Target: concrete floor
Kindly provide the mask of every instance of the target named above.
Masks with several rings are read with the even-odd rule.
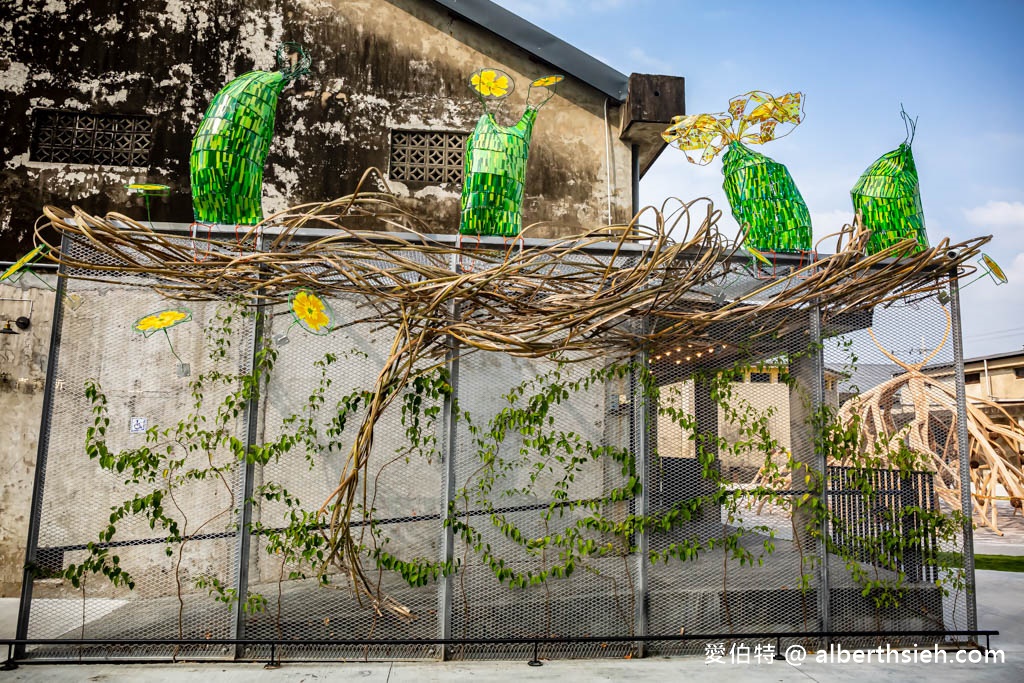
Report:
[[[530,667],[524,661],[286,664],[278,670],[266,670],[260,664],[52,665],[23,665],[12,671],[0,671],[0,683],[20,681],[75,682],[84,680],[111,683],[143,681],[158,683],[175,682],[241,681],[248,683],[267,681],[311,682],[353,678],[371,683],[426,683],[446,681],[505,681],[514,679],[519,683],[553,680],[566,681],[677,680],[694,675],[708,681],[861,681],[869,677],[875,683],[886,681],[914,681],[929,677],[939,681],[1024,681],[1024,630],[1019,629],[1024,608],[1024,573],[977,571],[979,628],[1000,630],[1001,634],[993,639],[992,648],[1005,652],[1003,663],[953,663],[933,663],[830,663],[813,661],[813,654],[799,667],[791,662],[735,663],[708,663],[704,657],[653,658],[630,660],[562,660],[545,662],[543,667]],[[0,638],[12,637],[17,617],[17,600],[4,599],[0,601]]]

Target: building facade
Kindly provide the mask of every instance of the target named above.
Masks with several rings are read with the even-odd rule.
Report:
[[[156,5],[95,0],[47,3],[13,0],[0,13],[0,123],[8,133],[0,150],[0,259],[11,259],[31,248],[33,225],[43,204],[79,205],[91,213],[121,212],[140,219],[148,218],[142,200],[127,193],[126,183],[152,183],[170,186],[169,197],[152,200],[149,215],[154,222],[192,222],[189,164],[190,141],[212,97],[228,80],[251,70],[275,70],[275,49],[283,41],[302,43],[312,59],[311,73],[293,82],[281,96],[264,179],[264,215],[303,203],[333,199],[353,192],[364,170],[373,166],[385,172],[391,189],[438,234],[457,229],[463,142],[484,110],[468,86],[471,73],[485,65],[507,71],[517,84],[498,117],[500,124],[515,121],[524,110],[529,82],[552,72],[566,75],[535,127],[526,180],[523,225],[541,223],[531,235],[550,238],[629,219],[636,202],[636,182],[665,146],[658,134],[672,115],[684,112],[682,77],[626,76],[486,0],[227,0],[213,4],[176,0]]]
[[[194,220],[188,172],[191,139],[212,98],[228,80],[251,70],[274,70],[276,47],[283,41],[299,42],[313,59],[310,73],[292,83],[279,100],[263,187],[264,215],[303,203],[330,200],[354,191],[366,168],[378,167],[403,204],[437,233],[453,233],[458,228],[463,142],[484,110],[468,86],[472,72],[487,65],[508,72],[519,86],[506,101],[498,122],[514,122],[525,108],[529,82],[553,72],[566,77],[540,114],[534,133],[527,172],[522,221],[534,237],[555,237],[631,219],[637,202],[637,182],[666,145],[658,133],[684,108],[682,77],[622,74],[486,0],[172,0],[156,4],[79,0],[56,3],[12,0],[0,6],[0,122],[6,133],[0,145],[0,263],[10,263],[33,248],[34,225],[44,205],[78,206],[95,215],[115,211],[142,221],[188,223]],[[52,275],[46,285],[31,277],[0,283],[0,326],[29,316],[32,326],[0,337],[0,425],[9,436],[0,457],[0,596],[16,595],[21,581],[53,306]],[[116,329],[131,337],[124,321],[111,319],[101,297],[87,294],[83,306],[70,312],[85,330]],[[145,202],[125,187],[133,182],[169,185],[169,195]]]

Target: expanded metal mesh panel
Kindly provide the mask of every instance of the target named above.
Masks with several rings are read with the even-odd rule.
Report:
[[[965,547],[960,526],[955,534],[944,530],[931,515],[939,513],[951,518],[963,505],[951,474],[959,469],[953,364],[952,319],[948,303],[934,296],[914,301],[901,301],[850,315],[839,315],[825,320],[825,377],[836,398],[838,413],[845,420],[860,419],[866,438],[862,447],[868,455],[887,454],[872,466],[848,462],[829,462],[829,505],[832,515],[827,533],[835,545],[830,564],[830,616],[833,630],[882,630],[892,632],[895,643],[901,630],[963,630],[974,627],[968,621],[968,574],[963,570],[965,558],[973,555],[973,548]],[[950,377],[932,384],[918,373],[932,376],[948,373]],[[887,585],[895,601],[886,597],[881,586]],[[894,460],[900,456],[907,460],[902,465]]]
[[[708,635],[707,640],[544,644],[541,658],[697,653],[733,633],[882,630],[894,644],[905,631],[970,628],[972,551],[956,527],[943,526],[932,512],[952,513],[962,505],[951,475],[959,466],[946,305],[934,298],[851,312],[821,311],[810,305],[760,316],[741,325],[714,322],[700,337],[647,350],[632,358],[527,359],[458,347],[456,361],[436,345],[376,420],[349,527],[361,560],[354,587],[351,560],[332,562],[328,517],[394,342],[394,329],[360,322],[371,317],[367,302],[353,297],[330,298],[334,330],[314,335],[297,322],[288,303],[263,306],[259,319],[219,303],[190,303],[194,320],[146,338],[130,331],[139,316],[173,306],[137,279],[121,275],[124,286],[70,281],[78,302],[65,305],[50,413],[44,416],[46,453],[28,637],[281,639],[292,643],[275,651],[281,659],[532,658],[531,638]],[[83,388],[97,380],[108,402],[107,444],[112,453],[147,445],[147,435],[130,431],[135,417],[161,429],[148,445],[164,459],[153,482],[100,466],[86,451],[86,432],[96,417]],[[162,514],[179,522],[183,543],[141,509],[117,522],[115,535],[101,544],[135,580],[132,591],[92,572],[78,589],[59,576],[88,557],[116,506],[156,490],[164,491]],[[122,648],[31,647],[30,657],[232,657],[235,648],[145,645]],[[766,286],[770,274],[731,274],[720,290],[696,291],[685,305],[712,310],[731,296]],[[255,415],[239,399],[240,375],[251,370],[256,339],[272,367],[262,376]],[[523,644],[383,645],[312,645],[310,641],[432,639],[524,639]],[[218,423],[235,441],[203,449],[196,431]],[[117,266],[82,242],[63,248],[88,263]],[[468,249],[456,268],[490,268],[483,255]],[[584,259],[605,259],[595,252],[558,266],[567,282]],[[622,323],[658,331],[673,321],[647,319]],[[245,646],[242,657],[269,658],[267,646]],[[853,441],[838,425],[859,424],[865,431]],[[245,523],[247,484],[252,490],[249,526]],[[190,369],[181,373],[168,341]],[[937,380],[922,384],[915,367]]]
[[[193,320],[147,338],[132,331],[132,324],[143,316],[172,306],[149,288],[75,282],[76,309],[65,307],[50,415],[44,416],[46,436],[45,484],[40,501],[40,531],[36,549],[37,569],[27,635],[32,638],[222,638],[231,636],[229,608],[211,601],[203,584],[216,580],[227,587],[234,586],[237,511],[240,504],[238,468],[226,444],[213,442],[193,428],[244,438],[244,417],[226,413],[218,422],[214,408],[239,389],[237,381],[205,381],[203,405],[195,406],[190,384],[214,369],[231,377],[247,371],[250,358],[248,322],[236,318],[233,329],[221,332],[231,344],[215,362],[204,330],[215,327],[225,308],[216,302],[190,304]],[[105,445],[111,459],[107,468],[86,453],[87,428],[101,426],[95,418],[107,418]],[[162,496],[162,516],[177,523],[177,540],[167,542],[172,530],[146,512],[157,507],[134,502],[154,495]],[[146,457],[145,447],[162,459],[151,477],[132,474],[134,457]],[[60,575],[73,565],[80,565],[93,554],[97,571],[85,571],[79,587]],[[179,656],[223,657],[223,648],[178,648]],[[29,649],[31,657],[67,656],[72,649],[48,646]],[[105,398],[105,410],[98,415],[84,391],[92,383]],[[115,585],[102,573],[119,568],[129,575],[135,586]],[[116,656],[149,656],[159,654],[150,648],[127,648]],[[110,652],[74,649],[74,656],[110,656]],[[110,538],[98,536],[114,522],[117,530]],[[117,508],[125,508],[123,519],[111,521]],[[89,551],[92,543],[106,558]],[[207,472],[201,480],[190,473]]]
[[[628,635],[634,632],[636,576],[635,561],[621,540],[586,528],[584,520],[598,510],[607,518],[621,520],[630,512],[630,501],[596,502],[626,482],[622,464],[575,448],[575,434],[607,448],[628,451],[629,389],[621,380],[606,379],[567,394],[552,393],[552,387],[562,381],[575,382],[602,370],[600,362],[588,361],[559,366],[551,362],[516,359],[493,353],[472,353],[461,359],[458,389],[459,407],[471,416],[459,422],[455,450],[456,486],[455,507],[459,520],[471,527],[473,535],[456,537],[455,554],[461,565],[452,582],[452,636],[458,638]],[[549,656],[591,656],[611,650],[622,655],[630,650],[629,644],[599,646],[547,645]],[[567,567],[565,548],[557,539],[579,531],[577,542],[606,548],[605,554],[592,554]],[[452,657],[494,656],[492,646],[456,646]],[[502,656],[527,656],[530,646],[502,648]],[[531,585],[529,576],[549,575],[542,585]],[[517,577],[526,577],[525,586],[510,587]]]
[[[651,365],[659,392],[657,404],[650,409],[653,453],[647,467],[651,513],[669,518],[668,528],[652,532],[649,547],[663,559],[650,567],[649,631],[653,634],[710,634],[817,630],[820,620],[817,602],[818,579],[812,563],[816,548],[799,513],[794,517],[792,501],[805,486],[794,486],[786,464],[789,455],[794,462],[814,465],[814,448],[804,421],[809,415],[813,372],[786,362],[794,349],[791,339],[758,338],[735,336],[655,350]],[[705,642],[651,643],[653,652],[704,652]],[[767,315],[760,321],[762,329],[773,329],[783,321]],[[760,495],[744,493],[758,485],[764,490]],[[780,468],[773,473],[766,465],[772,461]],[[787,385],[787,374],[796,380]]]
[[[351,447],[367,413],[367,400],[388,357],[395,330],[345,322],[367,315],[354,299],[332,299],[328,302],[340,327],[330,335],[316,336],[296,325],[286,305],[276,307],[265,331],[279,353],[264,399],[258,442],[273,442],[296,427],[288,420],[312,415],[317,449],[298,448],[258,469],[254,483],[256,505],[253,516],[256,532],[250,536],[250,590],[267,598],[266,608],[247,619],[246,634],[248,638],[323,639],[435,638],[438,634],[436,582],[413,588],[398,573],[378,566],[373,556],[380,550],[407,561],[418,557],[435,562],[439,553],[441,470],[437,440],[440,434],[440,398],[427,398],[414,409],[405,399],[413,389],[406,390],[386,409],[374,428],[372,450],[356,509],[352,517],[352,534],[364,551],[361,562],[368,581],[369,593],[359,581],[358,597],[348,573],[335,565],[322,565],[328,554],[326,516],[308,520],[305,529],[318,550],[304,559],[277,551],[274,537],[302,530],[302,524],[288,523],[303,511],[314,512],[326,503],[349,468]],[[286,658],[432,657],[437,649],[398,646],[385,648],[290,648],[281,654]],[[422,440],[414,443],[406,432],[417,418]],[[279,490],[286,490],[291,502],[266,498]]]

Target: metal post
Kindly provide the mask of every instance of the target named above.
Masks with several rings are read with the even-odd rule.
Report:
[[[232,606],[231,639],[244,639],[246,634],[246,613],[244,609],[248,595],[249,571],[251,552],[252,499],[254,486],[254,477],[256,464],[249,461],[248,454],[258,440],[260,401],[258,381],[256,391],[250,398],[246,407],[246,456],[241,463],[240,481],[242,486],[242,502],[238,520],[238,526],[236,538],[236,566],[235,581],[236,599]],[[264,336],[264,306],[261,304],[256,307],[256,313],[251,332],[251,354],[247,373],[253,373],[257,365],[257,357],[262,345]],[[245,658],[245,646],[237,643],[234,649],[234,659]],[[253,251],[259,251],[262,245],[258,239]]]
[[[631,422],[631,437],[637,475],[640,483],[640,491],[634,500],[634,513],[638,519],[645,519],[649,513],[648,473],[650,460],[650,444],[648,418],[649,405],[644,387],[638,376],[638,372],[634,370],[630,377],[633,410]],[[635,534],[637,553],[636,577],[634,599],[634,635],[644,637],[648,635],[649,616],[648,571],[649,533],[644,529]],[[644,350],[634,357],[634,362],[642,368],[649,370],[649,352]],[[646,655],[647,646],[645,641],[640,641],[638,652],[639,658]],[[641,332],[646,331],[647,320],[640,320]]]
[[[52,418],[55,386],[61,341],[66,285],[62,265],[58,270],[58,275],[52,319],[50,342],[48,353],[40,433],[37,445],[37,457],[26,547],[25,568],[22,581],[20,604],[15,637],[19,639],[27,639],[31,606],[37,546],[41,521],[46,469]],[[24,658],[25,644],[15,645],[14,658]],[[62,250],[66,245],[66,240],[62,240]]]
[[[822,337],[821,310],[816,302],[810,312],[811,361],[813,368],[813,385],[811,389],[812,415],[816,414],[825,405],[825,373]],[[817,591],[819,616],[822,632],[829,633],[832,629],[830,609],[830,591],[827,538],[829,532],[827,515],[822,514],[819,532],[820,536],[817,544],[819,561],[818,589]],[[828,469],[827,454],[819,448],[817,454],[817,463],[821,476],[821,503],[824,512],[828,510]],[[814,442],[818,443],[819,434],[813,433]],[[829,640],[826,636],[826,647]]]
[[[459,351],[458,342],[453,338],[449,338],[446,365],[449,373],[450,393],[445,398],[443,405],[443,427],[441,460],[443,467],[443,509],[440,516],[443,524],[456,497],[456,473],[455,468],[456,458],[458,418],[457,407],[459,384]],[[449,640],[452,636],[452,598],[454,587],[454,576],[450,573],[439,583],[438,609],[439,639]],[[441,560],[447,567],[454,559],[455,536],[452,526],[446,525],[442,527]],[[441,645],[440,655],[442,660],[449,659],[451,645]],[[460,315],[459,304],[453,301],[450,308],[453,319]],[[452,268],[457,272],[462,271],[455,261]]]
[[[957,438],[961,487],[961,504],[964,517],[963,532],[963,552],[966,586],[967,630],[977,630],[977,617],[974,551],[973,546],[972,500],[970,490],[970,474],[967,405],[964,377],[964,361],[958,279],[953,275],[949,281],[950,307],[955,367],[956,409]]]

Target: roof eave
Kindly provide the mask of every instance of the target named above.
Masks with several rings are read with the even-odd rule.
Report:
[[[533,24],[488,0],[432,0],[455,16],[480,27],[512,43],[562,73],[570,76],[594,88],[616,102],[625,102],[628,89],[628,77],[620,72]]]

